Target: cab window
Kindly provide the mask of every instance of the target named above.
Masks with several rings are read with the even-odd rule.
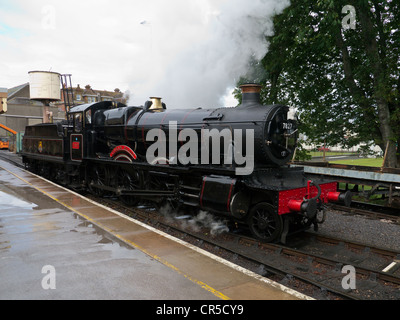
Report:
[[[82,131],[82,115],[81,113],[77,113],[75,114],[74,115],[74,131],[78,133]]]
[[[91,110],[92,109],[90,109],[86,111],[85,114],[85,124],[89,124],[90,125],[92,121]]]

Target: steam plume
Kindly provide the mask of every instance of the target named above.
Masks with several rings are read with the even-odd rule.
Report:
[[[289,4],[289,0],[212,0],[184,1],[170,0],[167,4],[176,3],[173,10],[167,10],[149,20],[142,20],[142,27],[147,29],[149,43],[144,60],[136,62],[138,65],[135,72],[135,62],[132,66],[132,76],[129,80],[132,93],[130,104],[142,104],[151,96],[161,96],[169,108],[212,107],[218,107],[222,106],[221,98],[225,95],[228,88],[233,87],[240,76],[246,73],[250,59],[260,60],[266,53],[269,47],[265,37],[273,34],[273,28],[272,17],[280,12]]]

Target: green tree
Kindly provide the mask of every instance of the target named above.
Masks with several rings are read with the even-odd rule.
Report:
[[[357,0],[351,2],[352,7],[348,6],[349,0],[293,0],[291,5],[281,14],[274,18],[275,35],[268,39],[270,44],[268,53],[260,63],[253,63],[253,71],[240,81],[259,81],[264,87],[262,97],[264,103],[285,103],[297,108],[301,116],[301,130],[312,141],[318,143],[324,140],[331,145],[340,143],[349,147],[365,142],[372,141],[384,151],[387,147],[387,167],[400,167],[400,158],[395,154],[400,141],[400,2],[393,0]]]

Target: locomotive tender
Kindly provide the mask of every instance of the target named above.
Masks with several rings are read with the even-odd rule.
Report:
[[[297,121],[288,118],[289,107],[281,105],[261,105],[260,100],[260,85],[249,84],[242,87],[242,104],[234,108],[204,109],[176,109],[168,110],[159,98],[152,98],[141,107],[133,107],[106,101],[76,106],[67,113],[67,120],[52,124],[40,124],[26,127],[22,155],[26,168],[61,184],[77,188],[83,188],[98,196],[115,195],[128,205],[136,205],[141,200],[150,200],[160,204],[184,205],[206,210],[229,218],[236,223],[247,225],[255,237],[266,242],[279,240],[285,242],[287,234],[292,231],[305,229],[313,225],[315,229],[323,222],[320,212],[324,213],[324,204],[331,201],[349,204],[351,200],[351,193],[337,193],[337,183],[333,181],[311,181],[305,176],[302,168],[292,168],[286,165],[293,155],[297,142]]]

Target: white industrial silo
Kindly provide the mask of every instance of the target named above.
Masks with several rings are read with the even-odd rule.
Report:
[[[57,101],[61,100],[60,87],[60,79],[61,75],[59,73],[43,71],[29,71],[30,95],[30,100],[49,101]]]
[[[43,123],[53,122],[53,117],[52,112],[49,111],[49,106],[50,102],[57,101],[61,101],[60,84],[60,79],[61,75],[58,73],[46,71],[28,71],[29,76],[30,98],[32,100],[36,100],[41,102],[44,104],[43,111]]]

